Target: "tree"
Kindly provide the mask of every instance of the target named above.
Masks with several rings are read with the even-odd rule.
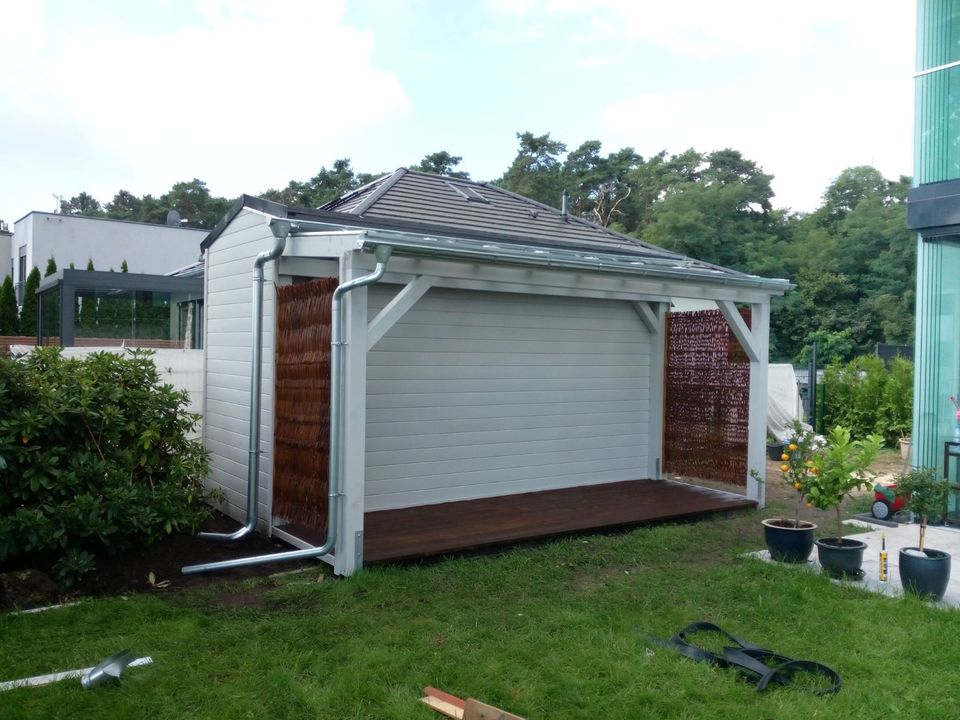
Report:
[[[566,145],[559,141],[552,140],[549,133],[536,137],[531,132],[517,133],[520,146],[518,153],[510,167],[496,183],[505,189],[520,194],[549,206],[556,207],[560,205],[563,188],[560,155],[566,151]]]
[[[643,159],[631,148],[625,148],[604,158],[600,155],[601,143],[597,141],[587,141],[568,154],[562,169],[563,186],[570,192],[570,212],[606,227],[626,215],[620,206],[632,195],[633,187],[630,182],[630,173]]]
[[[21,309],[19,324],[20,331],[26,334],[33,334],[37,332],[37,306],[38,301],[36,293],[40,283],[41,277],[39,270],[35,265],[30,272],[25,283],[23,301]]]
[[[128,271],[128,265],[126,259],[123,259],[121,263],[120,270],[121,273],[127,273]]]
[[[844,169],[822,194],[822,205],[816,212],[818,222],[832,227],[841,220],[863,200],[868,197],[875,196],[886,197],[891,185],[878,170],[869,166],[859,166]]]
[[[372,177],[368,175],[358,175],[354,173],[349,158],[343,158],[335,161],[329,170],[322,166],[318,173],[309,180],[301,182],[291,180],[284,190],[270,189],[261,194],[264,198],[292,206],[315,208],[327,203],[368,182]]]
[[[9,336],[14,336],[19,334],[19,321],[15,291],[11,277],[8,274],[0,287],[0,335]]]
[[[59,214],[92,216],[93,217],[101,217],[105,215],[101,203],[86,192],[82,192],[78,195],[73,197],[68,200],[60,200]]]
[[[454,156],[445,150],[425,155],[418,165],[411,166],[412,170],[452,177],[467,179],[469,178],[469,173],[455,170],[462,160],[462,156]]]
[[[107,217],[117,219],[135,221],[143,221],[143,216],[144,204],[142,200],[126,190],[120,190],[116,194],[111,202],[107,204],[105,208]]]
[[[46,267],[44,274],[44,278],[45,277],[55,274],[57,271],[57,265],[54,257],[52,253],[47,262]],[[71,268],[72,270],[72,263]]]
[[[88,257],[88,261],[85,270],[88,271],[94,271],[95,269],[92,257]]]
[[[213,197],[203,181],[195,178],[190,181],[175,183],[172,188],[159,199],[159,207],[176,210],[189,227],[213,228],[230,208],[230,201],[219,197]]]

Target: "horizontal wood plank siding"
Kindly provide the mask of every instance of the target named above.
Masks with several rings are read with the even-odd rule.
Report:
[[[433,288],[372,348],[368,356],[366,480],[366,510],[374,511],[646,477],[650,361],[650,337],[633,308],[625,302],[468,291]],[[369,313],[372,318],[395,294],[399,287],[381,284],[369,289]]]
[[[205,308],[206,318],[205,360],[206,364],[204,441],[211,460],[211,473],[207,486],[221,488],[227,497],[223,510],[238,521],[245,519],[249,432],[250,357],[252,338],[252,275],[254,259],[259,252],[273,247],[274,239],[263,215],[243,210],[208,249]],[[261,396],[261,424],[260,499],[258,515],[262,524],[269,519],[272,460],[273,394],[274,262],[265,266],[263,333],[263,390]]]

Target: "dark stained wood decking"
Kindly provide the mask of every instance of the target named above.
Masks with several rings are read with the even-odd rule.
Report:
[[[364,522],[364,563],[425,557],[576,532],[629,526],[658,521],[694,517],[722,511],[755,507],[757,503],[738,494],[666,480],[638,480],[414,507],[365,513]],[[296,525],[287,525],[282,529],[319,547],[325,539],[319,533]]]

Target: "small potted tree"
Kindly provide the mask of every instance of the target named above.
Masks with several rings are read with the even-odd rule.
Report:
[[[845,499],[855,491],[869,486],[873,476],[868,468],[883,446],[883,438],[873,433],[864,440],[852,440],[850,431],[842,426],[837,426],[830,431],[826,445],[817,451],[814,460],[817,470],[807,481],[806,497],[813,506],[823,510],[834,509],[836,513],[836,536],[820,538],[816,542],[820,564],[827,573],[835,577],[860,579],[863,554],[866,544],[861,541],[843,537],[842,506]]]
[[[903,548],[899,550],[899,574],[904,590],[923,597],[931,597],[935,600],[941,600],[946,590],[951,570],[951,556],[946,552],[925,547],[925,536],[928,519],[940,517],[944,511],[949,489],[949,481],[939,476],[936,468],[922,467],[896,477],[898,492],[907,497],[906,507],[919,519],[919,546]]]
[[[765,540],[771,559],[784,562],[802,563],[808,560],[814,545],[814,533],[817,527],[814,523],[800,520],[800,510],[808,480],[816,471],[814,460],[816,437],[812,431],[805,430],[801,423],[795,420],[792,427],[792,433],[788,444],[784,446],[778,459],[781,461],[780,470],[782,478],[796,493],[796,505],[793,517],[766,518],[762,522]]]

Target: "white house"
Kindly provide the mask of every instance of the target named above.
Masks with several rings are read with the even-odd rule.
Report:
[[[84,270],[91,258],[97,270],[119,270],[125,259],[130,273],[164,274],[198,261],[201,242],[209,231],[163,225],[33,211],[15,221],[12,241],[7,251],[19,302],[22,302],[22,288],[30,271],[35,265],[43,273],[49,258],[53,255],[59,269],[67,268],[72,262],[77,270]],[[0,252],[4,246],[0,239]]]
[[[763,504],[763,486],[748,476],[746,497],[662,480],[664,327],[671,297],[715,301],[750,359],[749,468],[765,468],[767,353],[770,297],[785,293],[790,283],[752,276],[668,252],[487,184],[400,169],[317,210],[296,209],[244,195],[204,242],[206,314],[204,440],[212,461],[211,484],[226,493],[224,511],[247,526],[282,538],[348,574],[367,561],[429,554],[592,527],[619,525],[725,507],[728,501]],[[248,559],[184,569],[190,573],[269,560]],[[742,320],[738,305],[752,310],[751,327]]]
[[[12,240],[12,235],[6,223],[0,220],[0,264],[0,283],[4,277],[10,276],[12,280],[13,271],[13,261],[11,252]],[[6,262],[7,258],[9,258],[9,262]]]

